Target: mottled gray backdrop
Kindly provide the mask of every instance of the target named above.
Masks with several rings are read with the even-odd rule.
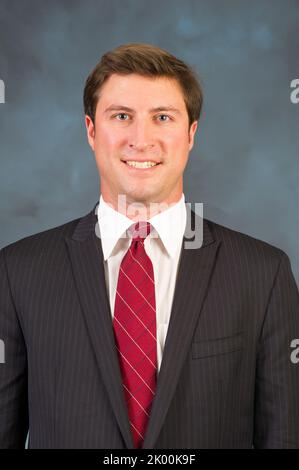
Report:
[[[87,213],[97,201],[99,193],[98,175],[93,155],[88,146],[85,135],[82,102],[82,91],[86,77],[104,52],[126,42],[147,42],[167,49],[187,62],[198,71],[204,85],[205,105],[201,123],[185,177],[185,193],[188,201],[203,202],[205,216],[215,221],[269,242],[285,250],[290,257],[297,282],[299,278],[298,235],[299,231],[298,144],[299,105],[290,102],[290,81],[299,77],[298,52],[299,28],[299,0],[253,0],[249,1],[215,0],[97,0],[0,0],[0,77],[5,83],[5,104],[0,104],[1,193],[0,204],[1,247],[30,234],[50,228]]]

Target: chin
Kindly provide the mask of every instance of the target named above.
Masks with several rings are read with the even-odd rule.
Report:
[[[131,187],[124,188],[123,194],[125,194],[127,198],[134,201],[139,202],[145,201],[153,195],[151,191],[143,185],[133,187],[133,185],[129,186]]]

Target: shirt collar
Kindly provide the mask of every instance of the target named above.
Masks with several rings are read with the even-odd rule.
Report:
[[[182,193],[181,199],[162,212],[148,219],[154,229],[149,236],[149,238],[154,238],[158,236],[161,240],[169,256],[174,257],[181,246],[182,240],[185,230],[187,217],[186,213],[185,198],[184,193]],[[112,208],[110,204],[106,203],[101,194],[97,211],[103,254],[105,261],[111,256],[120,238],[127,238],[127,230],[134,222],[124,215]]]

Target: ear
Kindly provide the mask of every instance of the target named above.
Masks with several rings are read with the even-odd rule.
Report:
[[[191,125],[190,127],[189,134],[189,151],[191,151],[193,147],[194,143],[195,133],[196,133],[198,121],[194,121]]]
[[[94,145],[95,133],[95,129],[94,124],[90,116],[86,115],[85,118],[85,123],[87,132],[87,136],[89,144],[93,151],[94,151]]]

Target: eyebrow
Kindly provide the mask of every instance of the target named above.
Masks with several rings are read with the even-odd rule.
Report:
[[[126,106],[120,105],[114,105],[114,104],[106,108],[104,112],[105,114],[111,111],[119,111],[121,110],[133,113],[135,113],[135,110]],[[170,111],[179,114],[181,114],[181,111],[178,109],[172,106],[161,106],[150,109],[151,114],[153,112]]]

